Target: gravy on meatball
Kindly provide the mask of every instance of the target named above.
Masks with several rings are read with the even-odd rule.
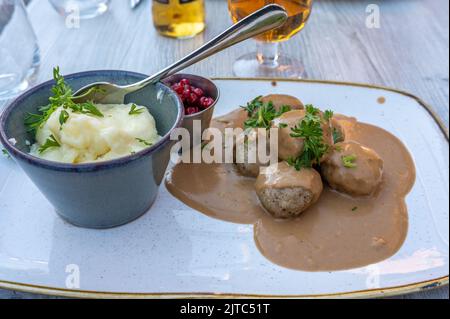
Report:
[[[324,161],[321,166],[322,175],[331,187],[337,190],[353,196],[360,196],[369,195],[375,192],[382,180],[383,168],[383,161],[375,151],[356,142],[352,141],[337,143]]]

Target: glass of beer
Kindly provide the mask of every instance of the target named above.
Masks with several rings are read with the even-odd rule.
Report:
[[[282,77],[301,78],[304,74],[304,68],[301,62],[293,58],[280,54],[279,49],[280,42],[286,41],[303,29],[310,15],[313,0],[228,0],[228,6],[233,22],[235,23],[250,14],[268,4],[277,4],[283,6],[288,13],[289,17],[287,21],[283,26],[263,34],[255,38],[257,42],[257,52],[247,54],[239,58],[233,65],[233,71],[236,76],[243,77]]]

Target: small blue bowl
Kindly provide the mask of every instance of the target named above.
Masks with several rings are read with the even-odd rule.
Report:
[[[91,228],[108,228],[118,226],[134,220],[146,212],[154,202],[170,158],[170,149],[174,141],[170,141],[170,132],[182,125],[184,110],[182,102],[174,91],[160,83],[155,84],[128,95],[125,103],[134,103],[147,107],[155,119],[158,133],[162,137],[160,141],[151,147],[126,157],[98,163],[68,164],[50,161],[38,158],[29,154],[29,147],[27,141],[34,143],[34,137],[28,133],[24,124],[24,117],[27,112],[35,113],[38,107],[47,104],[54,81],[52,80],[39,85],[22,94],[5,109],[0,118],[0,142],[51,203],[62,218],[77,226]],[[145,75],[131,72],[109,71],[94,71],[78,73],[65,76],[66,82],[75,90],[93,82],[103,81],[125,85],[144,79]]]

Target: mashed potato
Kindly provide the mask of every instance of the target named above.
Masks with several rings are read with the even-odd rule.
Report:
[[[148,147],[157,142],[160,138],[157,132],[154,119],[146,107],[137,106],[138,113],[129,114],[132,104],[124,105],[96,104],[97,109],[102,113],[104,117],[74,112],[68,108],[64,110],[69,114],[66,123],[60,124],[60,114],[64,109],[61,107],[54,111],[42,127],[36,131],[36,143],[32,145],[30,153],[35,156],[49,160],[68,163],[83,163],[109,160],[129,155]],[[38,150],[52,135],[60,146],[48,148],[43,151]]]

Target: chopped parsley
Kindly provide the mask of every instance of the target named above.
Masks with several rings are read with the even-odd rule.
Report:
[[[11,158],[10,154],[5,150],[7,149],[2,148],[1,151],[3,155],[7,158]]]
[[[65,83],[64,77],[60,74],[59,67],[55,67],[53,70],[53,76],[55,83],[51,90],[53,95],[49,98],[49,104],[41,107],[38,109],[38,113],[27,113],[25,116],[24,122],[29,132],[37,133],[36,132],[38,128],[42,127],[56,109],[63,107],[65,112],[61,112],[59,119],[60,124],[63,125],[67,120],[70,114],[65,110],[70,109],[76,113],[90,114],[96,116],[103,117],[103,115],[95,106],[92,102],[77,103],[73,102],[73,92],[70,86]],[[89,94],[99,89],[94,87],[85,94]]]
[[[130,110],[128,114],[131,115],[136,115],[141,114],[144,110],[144,108],[138,108],[136,104],[133,103],[131,106]]]
[[[356,155],[346,155],[348,156],[343,156],[341,157],[344,167],[349,168],[356,168],[357,166],[355,162],[357,158]]]
[[[352,210],[353,212],[359,209],[358,208],[357,206],[353,207]]]
[[[261,100],[261,96],[259,96],[250,102],[245,107],[241,106],[248,114],[248,119],[244,123],[245,129],[252,128],[263,128],[270,129],[272,120],[291,110],[291,106],[285,105],[281,106],[280,110],[277,111],[272,102],[264,103]]]
[[[92,102],[84,102],[86,103],[76,104],[75,104],[71,107],[74,112],[77,112],[85,114],[90,114],[95,116],[102,117],[104,116],[96,107]]]
[[[289,136],[296,138],[302,138],[304,141],[304,148],[302,154],[296,158],[291,158],[287,161],[289,165],[293,166],[296,170],[300,170],[302,168],[311,168],[315,164],[319,163],[324,154],[328,151],[329,145],[325,143],[323,138],[322,119],[319,109],[311,105],[305,105],[306,113],[304,118],[293,128],[291,128],[292,132]]]
[[[44,144],[39,147],[38,150],[39,153],[43,153],[44,152],[50,148],[55,147],[60,147],[60,145],[59,143],[54,136],[55,135],[50,135],[49,139],[48,137]]]
[[[342,132],[336,128],[333,128],[332,135],[333,135],[333,139],[334,143],[338,143],[344,141],[344,138]]]
[[[62,110],[60,113],[59,120],[60,126],[61,124],[60,129],[62,129],[62,126],[65,122],[66,124],[67,119],[69,118],[69,114],[66,110]]]
[[[330,121],[332,118],[334,114],[334,112],[330,110],[326,110],[324,113],[324,117],[323,115],[325,121]]]
[[[136,138],[137,141],[147,146],[149,146],[153,145],[153,144],[145,140],[140,138]]]

